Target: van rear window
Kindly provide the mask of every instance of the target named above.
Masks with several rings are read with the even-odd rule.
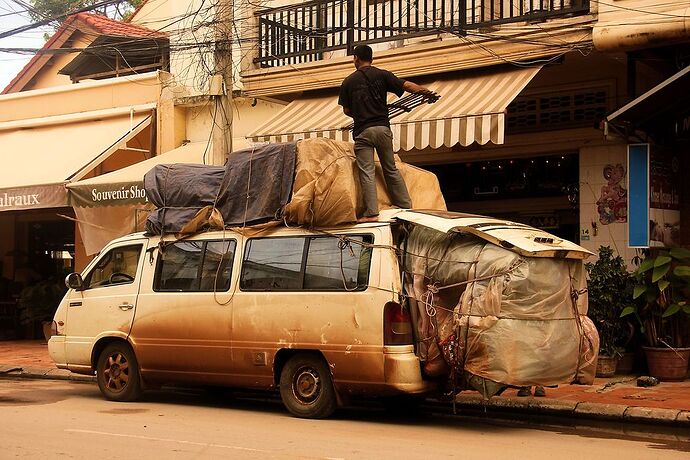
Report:
[[[182,241],[167,245],[159,257],[154,283],[154,291],[195,292],[225,291],[229,289],[236,244],[235,240],[216,241]]]
[[[348,235],[343,238],[331,236],[301,237],[274,237],[250,239],[246,245],[240,283],[240,289],[247,291],[284,291],[307,290],[338,291],[363,290],[367,288],[372,249],[367,245],[373,242],[373,235]]]

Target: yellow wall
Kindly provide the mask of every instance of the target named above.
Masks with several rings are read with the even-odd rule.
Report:
[[[580,244],[596,254],[599,247],[603,245],[612,247],[617,255],[621,255],[629,267],[633,268],[631,260],[636,254],[636,250],[627,246],[627,236],[628,226],[627,222],[602,223],[597,207],[597,201],[602,197],[602,187],[608,186],[608,182],[603,173],[604,169],[607,165],[621,165],[626,172],[626,176],[620,183],[627,191],[627,145],[621,142],[615,144],[592,147],[583,147],[580,151],[580,233],[588,232],[589,240],[581,240]]]
[[[233,102],[233,150],[238,150],[249,146],[246,136],[260,125],[273,116],[285,106],[279,104],[251,98],[235,98]],[[207,104],[186,109],[186,130],[187,140],[194,142],[205,142],[209,141],[214,110],[212,102]]]
[[[156,72],[151,72],[134,78],[128,77],[123,77],[64,86],[47,88],[4,95],[0,95],[0,122],[38,118],[132,106],[158,102],[161,85]]]
[[[69,76],[58,74],[58,72],[76,57],[79,53],[71,53],[69,54],[57,54],[51,58],[22,90],[25,91],[72,84]],[[83,33],[76,31],[70,40],[64,47],[79,48],[86,48],[96,36],[89,36]]]

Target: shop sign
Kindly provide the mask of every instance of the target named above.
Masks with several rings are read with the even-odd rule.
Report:
[[[11,211],[50,208],[64,207],[67,206],[67,195],[64,183],[59,184],[43,185],[21,187],[17,187],[5,189],[0,189],[0,212],[5,211]]]
[[[136,183],[114,184],[106,184],[94,186],[74,185],[70,186],[70,204],[73,206],[85,207],[116,206],[148,203],[146,192],[142,182]]]
[[[650,171],[649,144],[630,144],[628,150],[628,247],[649,247],[650,236],[649,211],[650,198],[649,175]]]
[[[676,152],[653,150],[650,157],[650,214],[649,218],[650,246],[677,246],[680,242],[680,184],[681,180],[680,169],[680,160]]]

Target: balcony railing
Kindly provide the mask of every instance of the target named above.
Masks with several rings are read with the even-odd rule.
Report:
[[[263,67],[273,67],[322,60],[327,53],[339,50],[346,50],[348,54],[356,45],[388,42],[419,36],[441,33],[465,34],[467,31],[511,22],[540,21],[550,18],[573,16],[589,12],[589,0],[316,0],[259,12],[259,57],[255,60]]]

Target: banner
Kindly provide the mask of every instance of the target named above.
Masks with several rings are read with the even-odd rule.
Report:
[[[64,182],[59,184],[38,185],[0,189],[0,212],[5,211],[12,211],[64,207],[68,206],[67,201],[67,193]]]
[[[649,247],[650,237],[650,222],[649,207],[650,203],[649,194],[650,189],[649,184],[649,165],[650,161],[649,152],[649,144],[630,144],[628,150],[628,246],[632,248],[644,248]]]

